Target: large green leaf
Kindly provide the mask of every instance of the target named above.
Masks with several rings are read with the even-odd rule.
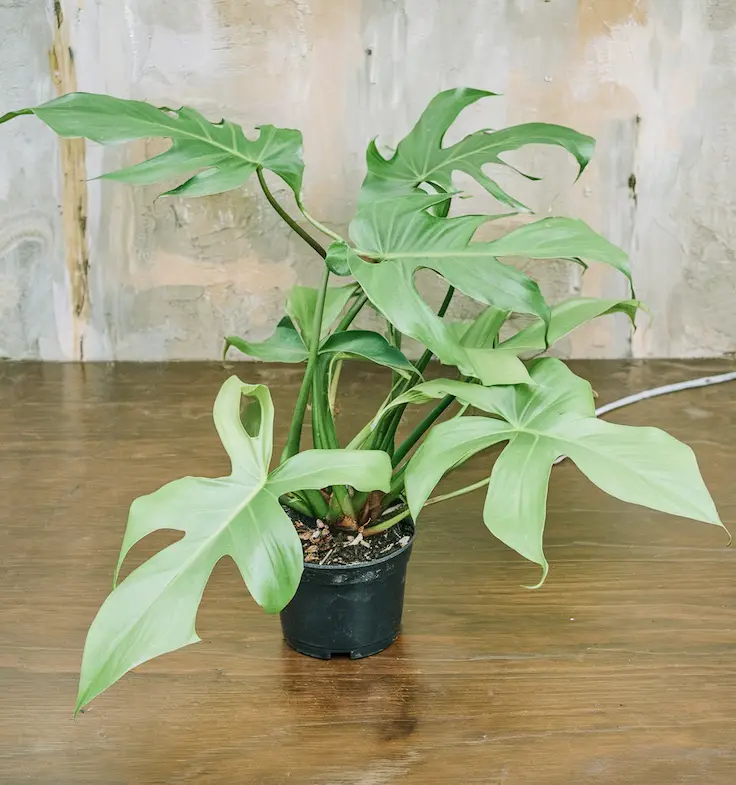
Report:
[[[262,342],[251,342],[236,336],[226,337],[223,358],[231,346],[246,355],[267,362],[273,362],[296,363],[306,361],[309,354],[308,350],[292,321],[289,317],[283,317],[277,326],[272,336]]]
[[[312,346],[314,327],[314,319],[318,298],[318,290],[312,287],[294,286],[289,292],[286,302],[286,310],[298,329],[307,347]],[[323,339],[351,298],[356,295],[358,288],[356,284],[349,284],[341,287],[329,287],[326,293],[319,339]]]
[[[495,95],[487,91],[468,88],[446,90],[434,97],[413,129],[399,144],[393,156],[387,160],[379,153],[374,142],[369,145],[367,153],[367,174],[360,193],[360,204],[410,193],[421,184],[430,184],[451,192],[453,171],[461,171],[470,175],[500,202],[516,209],[528,209],[507,193],[482,170],[486,164],[496,164],[514,169],[499,156],[528,144],[557,145],[567,150],[577,159],[580,174],[590,161],[595,145],[594,139],[562,126],[540,123],[529,123],[497,131],[481,130],[471,134],[449,147],[442,146],[445,134],[463,109],[482,98]]]
[[[238,188],[260,167],[279,175],[298,197],[301,190],[303,170],[301,133],[297,130],[277,128],[271,125],[259,126],[256,140],[248,140],[240,126],[224,120],[212,124],[194,109],[185,107],[175,110],[154,107],[148,103],[89,93],[71,93],[36,107],[5,115],[0,123],[22,114],[34,114],[59,135],[65,137],[83,137],[105,145],[113,145],[149,138],[172,139],[172,145],[164,152],[138,164],[103,175],[107,178],[135,184],[152,184],[171,178],[187,177],[184,182],[164,195],[204,196]]]
[[[572,298],[553,307],[545,341],[545,324],[539,321],[527,326],[508,339],[502,342],[500,346],[520,352],[543,350],[588,321],[603,315],[618,313],[624,313],[634,322],[637,310],[642,306],[638,300],[625,300],[590,298]]]
[[[331,355],[339,357],[359,357],[395,370],[406,377],[418,374],[417,370],[399,349],[393,346],[381,335],[373,331],[361,330],[351,330],[327,336],[320,348],[320,355]]]
[[[213,409],[217,431],[231,461],[231,475],[219,479],[185,477],[133,502],[118,564],[118,570],[130,549],[146,535],[165,528],[184,532],[184,537],[153,556],[116,587],[103,604],[89,630],[84,651],[77,704],[77,710],[134,667],[154,657],[198,641],[195,626],[196,612],[209,576],[216,563],[227,554],[233,558],[253,598],[269,612],[278,612],[289,602],[297,588],[303,567],[301,543],[289,518],[279,504],[279,497],[286,492],[321,488],[334,484],[351,486],[362,491],[389,490],[391,466],[388,456],[381,451],[308,450],[292,458],[268,475],[272,449],[273,406],[266,386],[245,384],[233,376],[222,385]]]
[[[503,419],[464,417],[436,425],[411,459],[406,474],[407,501],[415,519],[437,483],[446,472],[475,453],[506,439],[510,442],[494,465],[484,511],[484,522],[495,536],[543,568],[543,581],[548,569],[542,546],[548,478],[552,464],[560,456],[568,456],[588,478],[606,492],[622,500],[712,524],[722,525],[712,500],[704,484],[691,449],[659,429],[623,426],[596,419],[590,384],[576,376],[560,361],[549,357],[533,363],[529,371],[536,386],[482,388],[477,385],[439,380],[415,387],[416,400],[453,394],[460,400]]]
[[[621,249],[611,243],[580,220],[561,217],[550,217],[523,226],[488,244],[488,250],[498,257],[516,256],[537,259],[555,259],[586,260],[602,262],[621,272],[631,281],[631,272],[627,254]]]
[[[508,310],[501,309],[490,306],[484,309],[474,320],[456,320],[447,324],[459,343],[467,348],[494,348],[497,344],[500,329],[510,314]]]
[[[394,369],[406,377],[417,374],[416,368],[399,349],[393,346],[381,335],[373,331],[361,330],[351,330],[330,335],[323,339],[319,352],[320,356],[341,358],[358,357]],[[224,353],[233,347],[250,357],[269,362],[299,363],[308,360],[309,351],[290,317],[284,317],[279,323],[273,335],[264,342],[250,342],[236,336],[226,337]],[[333,320],[331,314],[327,314],[326,328]],[[338,291],[338,299],[333,305],[339,304],[339,297],[346,294]],[[507,352],[519,362],[514,352]],[[308,316],[308,308],[304,315]]]
[[[436,315],[417,291],[414,280],[415,273],[422,268],[432,269],[465,294],[487,305],[548,318],[549,309],[536,283],[518,270],[498,261],[485,243],[470,242],[478,226],[491,218],[484,216],[467,216],[443,218],[430,214],[428,208],[446,201],[451,195],[416,194],[398,199],[368,204],[359,211],[350,228],[351,236],[357,247],[348,257],[350,268],[372,303],[401,332],[414,338],[432,350],[442,362],[458,366],[466,373],[472,372],[465,353],[443,320]]]
[[[398,199],[371,202],[360,209],[350,228],[355,249],[339,248],[340,261],[344,255],[352,272],[375,307],[403,333],[423,343],[445,364],[457,365],[463,373],[486,379],[466,349],[479,347],[484,333],[492,338],[507,314],[512,311],[538,316],[545,325],[550,321],[550,310],[535,282],[517,269],[498,261],[499,256],[519,256],[544,259],[559,258],[588,259],[609,264],[631,278],[627,255],[581,221],[563,218],[544,219],[524,226],[493,242],[471,242],[478,226],[494,217],[480,216],[441,217],[430,212],[430,207],[446,202],[452,195],[415,193]],[[422,298],[415,285],[415,273],[423,267],[433,270],[466,295],[493,308],[488,313],[489,323],[467,337],[473,340],[458,341],[457,332],[435,313]]]

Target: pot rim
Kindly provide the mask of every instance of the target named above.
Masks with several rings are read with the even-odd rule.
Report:
[[[302,562],[304,570],[308,569],[321,571],[340,570],[349,570],[366,569],[386,562],[397,557],[412,547],[416,535],[417,529],[416,524],[412,518],[408,516],[407,520],[411,523],[413,530],[409,540],[406,544],[399,549],[377,559],[365,562],[360,562],[352,564],[339,564],[325,565],[306,562]]]

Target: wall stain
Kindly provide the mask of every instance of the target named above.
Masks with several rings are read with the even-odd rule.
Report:
[[[59,145],[62,175],[62,222],[64,234],[66,263],[69,276],[74,335],[72,344],[76,353],[72,359],[84,360],[84,335],[89,313],[89,258],[87,234],[87,223],[86,148],[84,139],[60,139]],[[73,50],[70,45],[68,24],[65,18],[60,0],[54,0],[54,27],[52,45],[49,54],[51,74],[57,94],[61,95],[78,90]]]

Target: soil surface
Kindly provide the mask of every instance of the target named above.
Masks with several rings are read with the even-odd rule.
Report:
[[[398,523],[386,531],[366,538],[359,532],[350,532],[331,530],[321,521],[316,521],[300,514],[288,507],[283,507],[293,522],[302,543],[305,563],[328,565],[346,565],[363,563],[382,558],[405,546],[414,532],[414,526],[409,518]]]

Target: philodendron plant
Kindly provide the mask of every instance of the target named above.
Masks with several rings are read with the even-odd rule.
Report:
[[[102,177],[136,185],[177,181],[163,196],[198,197],[239,189],[254,175],[272,209],[321,257],[322,276],[319,288],[294,287],[286,300],[286,314],[268,340],[256,343],[239,337],[227,337],[225,347],[265,361],[303,364],[304,373],[283,454],[275,461],[272,454],[273,407],[268,388],[229,377],[214,402],[214,423],[233,467],[227,478],[181,478],[132,503],[117,569],[133,545],[155,529],[183,530],[183,538],[159,552],[119,583],[104,602],[89,631],[84,651],[77,707],[83,706],[132,668],[156,656],[198,641],[194,620],[209,575],[221,556],[232,555],[253,598],[269,612],[283,610],[297,590],[304,564],[302,543],[285,508],[368,538],[410,516],[416,521],[425,506],[488,485],[481,519],[495,536],[542,569],[540,586],[549,570],[542,546],[548,480],[555,460],[567,455],[594,484],[619,499],[712,524],[722,525],[690,448],[658,429],[621,426],[596,419],[592,388],[557,359],[538,356],[585,321],[620,311],[633,319],[640,304],[633,295],[623,300],[574,298],[550,307],[534,279],[499,259],[507,257],[604,263],[632,280],[627,255],[580,220],[561,217],[532,220],[490,242],[473,239],[478,228],[505,215],[452,215],[455,171],[471,176],[512,215],[530,211],[489,176],[486,165],[511,168],[501,155],[529,144],[555,145],[569,151],[583,172],[593,154],[594,139],[562,126],[537,123],[471,133],[453,145],[443,145],[443,137],[462,109],[492,93],[458,88],[438,94],[389,158],[369,143],[356,214],[345,239],[313,218],[303,204],[301,133],[265,125],[252,141],[232,122],[212,123],[192,108],[174,110],[102,95],[76,93],[1,118],[34,114],[58,134],[110,145],[151,138],[172,140],[166,152]],[[391,385],[379,393],[376,414],[347,445],[337,442],[334,405],[342,363],[357,357],[391,369]],[[508,442],[482,482],[442,496],[431,496],[441,477],[474,455],[500,442]],[[448,291],[438,312],[434,312],[415,286],[415,273],[426,267],[445,279]],[[477,318],[467,322],[444,318],[456,289],[481,304]],[[265,172],[278,176],[292,193],[303,222],[298,224],[269,189]],[[370,303],[386,324],[385,334],[352,327],[357,314]],[[428,403],[433,406],[404,439],[396,439],[406,407]],[[419,359],[411,362],[401,351],[402,336],[410,336],[426,349]],[[502,339],[501,331],[511,314],[529,315],[529,325]],[[424,381],[423,374],[433,356],[444,365],[447,378]],[[302,427],[311,402],[312,448],[302,450]],[[327,249],[313,236],[315,231],[331,240]],[[436,422],[452,406],[455,416]]]

